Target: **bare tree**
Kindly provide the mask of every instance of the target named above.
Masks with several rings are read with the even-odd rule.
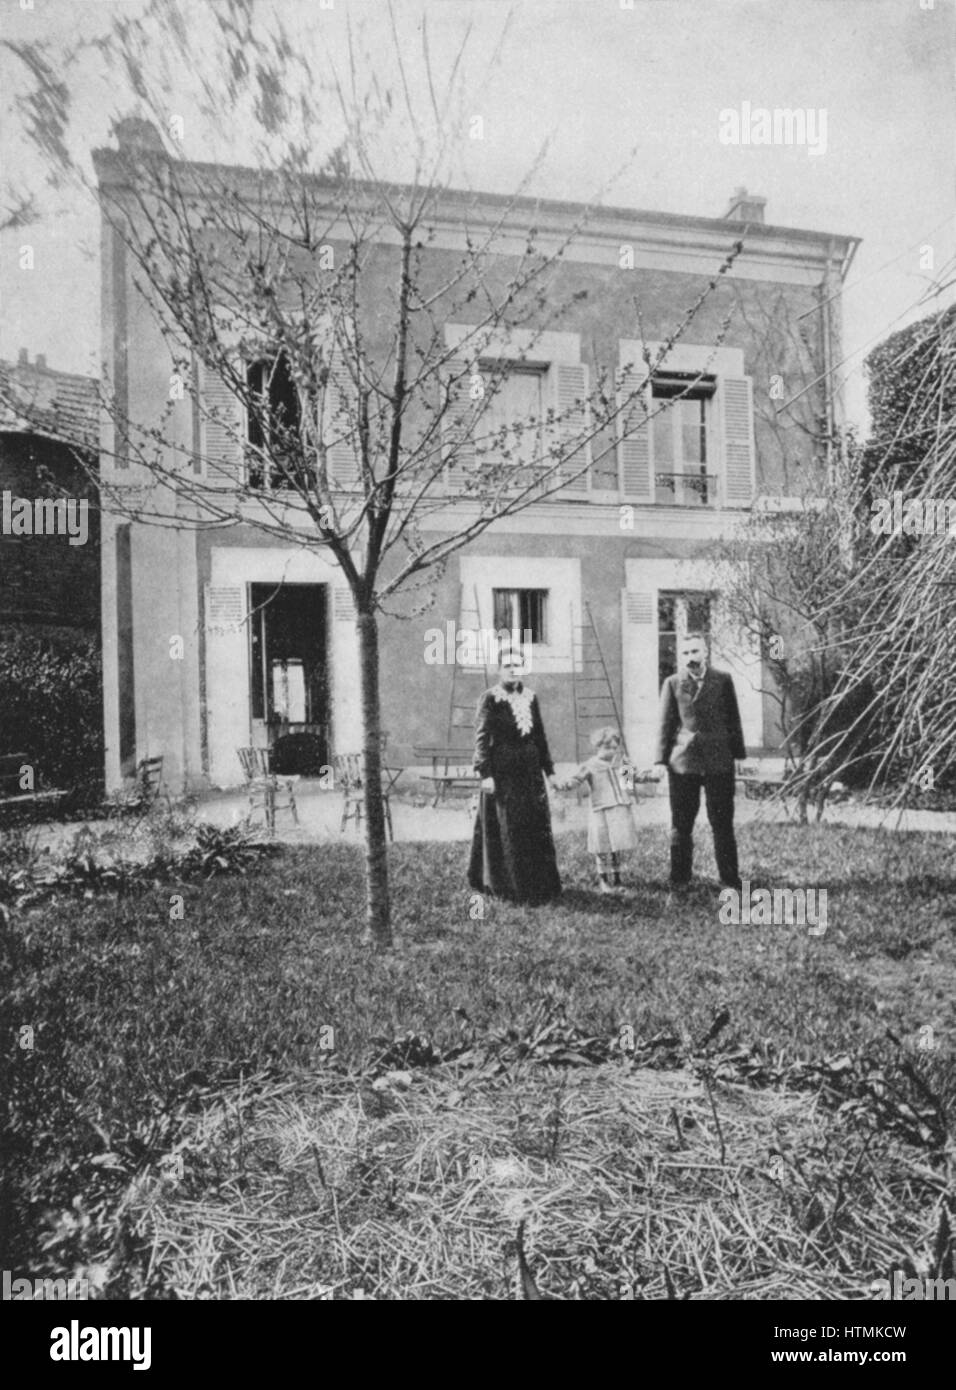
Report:
[[[134,262],[136,288],[154,313],[170,353],[171,397],[151,421],[125,416],[109,382],[105,400],[114,420],[114,452],[148,485],[138,490],[101,478],[103,497],[116,512],[161,526],[221,528],[242,523],[285,542],[322,547],[336,561],[352,592],[359,640],[363,734],[368,939],[383,947],[392,941],[382,786],[378,630],[385,604],[401,589],[421,589],[424,609],[436,571],[493,523],[556,493],[574,496],[589,466],[617,448],[618,422],[643,412],[647,380],[742,249],[735,241],[702,294],[680,315],[656,357],[617,372],[599,371],[588,388],[581,371],[569,373],[553,408],[495,425],[493,406],[513,369],[533,357],[542,333],[564,322],[581,292],[565,289],[561,260],[592,214],[586,206],[568,226],[539,235],[528,190],[536,164],[511,197],[480,200],[449,188],[448,172],[463,129],[462,48],[442,81],[435,72],[424,24],[417,80],[412,79],[395,32],[395,90],[358,76],[372,69],[351,51],[348,72],[331,83],[338,138],[317,171],[311,153],[322,125],[310,72],[280,27],[259,45],[255,4],[245,0],[227,8],[234,27],[222,32],[223,96],[237,102],[253,87],[261,166],[242,170],[182,161],[165,127],[126,121],[120,151],[98,155],[103,211]],[[206,442],[200,458],[172,425],[181,395],[192,393]],[[111,40],[144,91],[148,66],[140,30],[126,28]],[[400,185],[382,174],[397,119],[405,134],[410,175]],[[452,257],[436,254],[436,230],[451,223],[464,232],[464,249]],[[211,103],[217,95],[207,67],[202,82]],[[188,48],[174,25],[171,39],[186,59]],[[450,322],[464,327],[452,340],[445,331]],[[170,109],[157,95],[152,110]],[[423,524],[440,516],[441,531]]]

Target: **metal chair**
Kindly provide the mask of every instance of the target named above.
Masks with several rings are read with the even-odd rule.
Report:
[[[270,833],[275,833],[276,811],[285,810],[291,811],[294,823],[299,825],[294,790],[297,777],[287,776],[279,777],[271,770],[270,749],[246,747],[237,750],[249,793],[250,813],[261,810]]]

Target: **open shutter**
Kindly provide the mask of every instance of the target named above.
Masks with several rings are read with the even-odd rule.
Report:
[[[357,490],[360,482],[359,453],[357,441],[358,428],[356,390],[349,370],[339,355],[334,354],[325,396],[325,435],[327,443],[329,467],[332,485],[345,490]]]
[[[638,501],[649,501],[653,500],[651,433],[649,419],[651,404],[650,382],[643,384],[645,373],[630,368],[624,372],[618,399],[618,405],[621,489],[624,497]]]
[[[554,406],[557,419],[557,444],[564,449],[573,449],[589,431],[590,419],[589,390],[589,370],[586,365],[557,363],[552,370],[555,397]],[[568,479],[561,491],[562,496],[579,497],[588,495],[590,484],[590,443],[578,448],[571,459],[561,467],[561,476]]]
[[[204,593],[205,629],[213,635],[220,636],[240,631],[245,620],[245,596],[243,587],[206,584]]]
[[[724,502],[727,507],[748,507],[752,504],[754,492],[755,455],[753,426],[752,381],[749,377],[726,377],[719,380],[718,389],[723,448],[724,476]]]
[[[221,374],[199,362],[198,376],[201,395],[200,422],[201,451],[206,477],[213,486],[239,486],[244,482],[243,435],[243,413],[240,403]]]
[[[654,594],[649,592],[625,591],[624,598],[625,620],[627,624],[648,625],[654,623]]]
[[[474,440],[474,416],[475,404],[471,398],[471,372],[465,359],[456,358],[448,362],[448,404],[442,423],[442,438],[447,450],[447,483],[450,492],[461,492],[469,478],[474,476],[476,460]]]
[[[354,623],[357,615],[351,589],[345,585],[335,584],[333,588],[333,617],[335,622],[347,622]]]

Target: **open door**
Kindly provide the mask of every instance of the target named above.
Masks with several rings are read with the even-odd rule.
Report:
[[[254,583],[250,586],[250,660],[252,739],[255,746],[272,748],[274,772],[317,776],[330,760],[328,641],[328,586],[321,584]]]

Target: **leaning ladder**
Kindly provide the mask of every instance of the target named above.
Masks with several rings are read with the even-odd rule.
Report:
[[[584,601],[585,623],[575,623],[573,608],[571,619],[575,639],[572,665],[573,694],[575,717],[576,753],[579,763],[588,756],[587,738],[594,728],[603,723],[614,723],[621,735],[621,752],[628,757],[623,725],[589,602]]]
[[[489,685],[487,664],[483,661],[476,666],[459,666],[452,651],[452,680],[447,732],[447,748],[453,749],[458,747],[458,731],[465,728],[473,732],[478,698]],[[465,609],[466,589],[462,584],[460,590],[459,611],[462,630],[473,629],[478,639],[481,632],[477,587],[472,589],[473,608]],[[474,690],[475,679],[479,675],[482,680],[481,690]],[[470,744],[467,750],[469,759],[473,750]],[[484,655],[483,645],[479,654]]]

